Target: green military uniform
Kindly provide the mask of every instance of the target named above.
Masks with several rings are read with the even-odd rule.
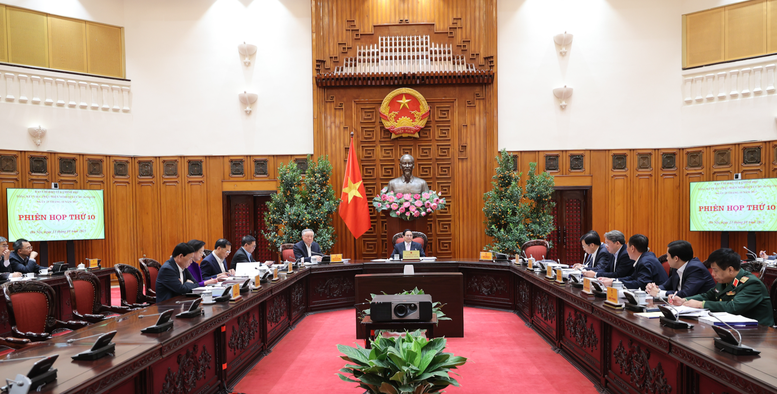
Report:
[[[705,293],[687,297],[686,300],[698,300],[704,302],[704,307],[712,312],[726,312],[732,314],[740,315],[757,320],[762,325],[771,326],[775,325],[771,301],[766,286],[756,276],[741,268],[735,279],[728,283],[720,283]]]

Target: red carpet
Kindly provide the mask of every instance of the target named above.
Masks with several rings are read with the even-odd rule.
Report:
[[[454,376],[462,387],[448,387],[447,393],[491,393],[540,392],[544,394],[561,393],[597,393],[592,383],[560,355],[552,351],[550,346],[523,322],[517,315],[506,312],[464,307],[465,329],[465,338],[449,338],[447,351],[468,358],[467,363],[455,371],[461,376]],[[244,393],[316,393],[320,392],[358,394],[364,393],[355,384],[341,381],[336,374],[345,364],[336,348],[336,344],[352,345],[356,342],[353,322],[354,316],[353,310],[338,311],[314,314],[304,318],[286,337],[239,382],[233,391]]]

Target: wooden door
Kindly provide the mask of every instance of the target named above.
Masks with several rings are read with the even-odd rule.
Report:
[[[262,231],[266,229],[264,222],[264,216],[267,211],[266,201],[269,201],[269,196],[241,195],[228,195],[226,199],[229,214],[226,219],[224,232],[227,238],[232,244],[232,254],[227,258],[231,263],[231,257],[241,246],[241,241],[244,235],[249,235],[254,236],[257,240],[257,246],[253,253],[254,259],[261,262],[276,259],[276,253],[269,248],[269,243],[262,234]]]
[[[552,199],[556,204],[553,211],[555,229],[547,239],[553,244],[548,256],[553,260],[560,259],[563,264],[572,264],[582,261],[583,252],[579,238],[586,232],[590,230],[591,223],[590,204],[588,203],[589,191],[585,189],[569,189],[567,190],[556,190]]]

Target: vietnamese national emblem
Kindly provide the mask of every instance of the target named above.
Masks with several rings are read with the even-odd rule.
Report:
[[[408,88],[399,88],[388,94],[384,99],[380,108],[380,114],[384,127],[392,133],[392,139],[399,137],[419,137],[418,133],[425,125],[430,113],[430,109],[424,97],[418,91]]]

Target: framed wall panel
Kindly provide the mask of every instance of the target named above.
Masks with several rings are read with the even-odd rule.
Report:
[[[730,60],[746,58],[761,55],[766,52],[766,4],[765,0],[752,0],[737,4],[731,5],[724,8],[725,12],[724,23],[725,28],[724,49],[724,56],[726,60]]]
[[[179,157],[161,157],[159,174],[161,178],[159,190],[159,223],[160,233],[159,248],[157,257],[151,257],[158,261],[165,256],[169,256],[175,245],[181,242],[187,242],[190,238],[189,229],[184,226],[187,222],[186,205],[184,197],[184,189],[182,169],[183,160]]]
[[[48,18],[48,31],[50,68],[86,73],[87,71],[86,36],[86,31],[85,22],[77,20],[49,15]]]
[[[684,26],[684,68],[692,67],[724,61],[724,8],[717,8],[710,10],[683,16]]]
[[[0,5],[0,62],[8,62],[7,39],[7,22],[6,17],[7,13],[7,9],[5,5]]]
[[[100,24],[86,22],[87,58],[87,67],[89,73],[120,78],[125,78],[124,66],[123,32],[122,28]]]
[[[132,159],[132,166],[135,171],[135,176],[131,178],[134,184],[134,196],[136,208],[135,215],[136,237],[137,241],[135,253],[129,257],[133,260],[132,264],[137,265],[137,259],[141,257],[148,257],[159,261],[169,254],[163,254],[161,230],[163,221],[160,210],[161,205],[160,190],[160,158],[144,157]],[[165,227],[165,232],[177,230]],[[169,221],[164,226],[170,226]]]
[[[48,31],[46,14],[18,8],[6,7],[7,19],[8,47],[8,61],[12,63],[42,67],[49,67],[48,50]]]

